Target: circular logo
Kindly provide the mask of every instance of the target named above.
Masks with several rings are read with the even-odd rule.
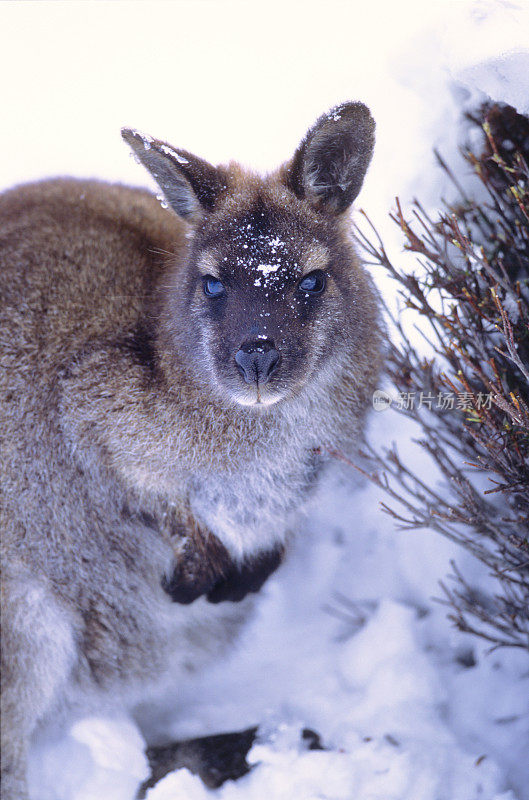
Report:
[[[372,397],[372,403],[374,411],[383,411],[390,407],[392,403],[392,398],[388,393],[383,390],[374,390]]]

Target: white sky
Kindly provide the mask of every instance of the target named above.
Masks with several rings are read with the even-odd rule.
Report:
[[[218,163],[234,159],[259,170],[272,169],[291,155],[309,125],[324,111],[346,98],[366,101],[377,120],[377,147],[360,202],[390,238],[394,227],[387,228],[387,213],[397,193],[406,201],[415,193],[436,203],[442,188],[433,176],[432,146],[451,147],[457,111],[447,85],[450,71],[516,44],[529,46],[529,1],[500,0],[407,0],[374,2],[350,0],[244,2],[240,0],[54,0],[0,1],[0,188],[36,178],[68,174],[149,185],[148,175],[133,161],[118,132],[123,125],[135,127]]]
[[[373,107],[383,141],[398,130],[416,136],[418,105],[408,88],[398,85],[399,59],[409,62],[418,29],[446,24],[458,3],[438,2],[288,2],[234,2],[230,0],[190,0],[69,2],[0,2],[0,87],[3,113],[0,184],[5,185],[43,175],[66,173],[141,180],[140,172],[132,167],[118,133],[121,125],[131,125],[218,162],[234,158],[264,170],[288,157],[310,123],[332,105],[346,99],[362,99]]]

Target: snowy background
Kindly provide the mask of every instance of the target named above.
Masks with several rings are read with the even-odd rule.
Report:
[[[142,734],[131,717],[82,719],[62,738],[43,737],[32,750],[32,783],[35,800],[132,800],[139,782],[147,775],[143,733],[163,739],[234,730],[261,722],[261,741],[250,753],[256,768],[246,777],[211,793],[185,769],[169,775],[148,794],[148,800],[263,800],[529,800],[529,662],[525,653],[499,650],[490,655],[479,641],[455,632],[445,619],[445,610],[432,601],[453,557],[476,582],[487,580],[477,563],[431,531],[398,532],[378,507],[382,498],[376,488],[337,468],[315,499],[290,558],[264,590],[257,617],[230,658],[148,711],[149,724]],[[118,134],[121,125],[133,126],[218,163],[233,158],[264,172],[289,157],[309,125],[324,111],[346,98],[366,101],[377,120],[377,149],[358,206],[365,208],[381,232],[391,254],[402,263],[399,235],[386,217],[397,193],[404,203],[416,195],[431,209],[450,191],[432,160],[435,145],[453,165],[462,135],[461,110],[487,96],[510,103],[529,114],[529,4],[509,2],[288,2],[102,2],[0,2],[0,95],[3,118],[0,153],[0,188],[44,176],[71,174],[149,185],[147,175],[132,161]],[[401,452],[419,460],[408,441],[415,432],[389,410],[372,416],[369,438],[376,447],[396,439]],[[298,732],[307,725],[318,731],[329,751],[302,751]],[[391,301],[394,285],[375,273],[384,295]]]

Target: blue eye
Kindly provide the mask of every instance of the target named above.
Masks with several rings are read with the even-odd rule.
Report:
[[[315,270],[304,277],[300,282],[298,286],[301,291],[309,294],[316,295],[320,294],[324,291],[326,284],[325,274],[320,270]]]
[[[204,293],[207,297],[214,298],[218,298],[226,291],[221,281],[211,276],[205,276],[203,280],[203,287]]]

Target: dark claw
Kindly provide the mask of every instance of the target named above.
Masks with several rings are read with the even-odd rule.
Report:
[[[197,581],[190,583],[187,582],[175,571],[169,580],[164,576],[161,583],[163,590],[170,596],[172,601],[181,604],[187,605],[191,603],[208,592],[214,584],[213,580],[205,584]]]
[[[226,576],[217,582],[207,595],[208,602],[217,603],[225,601],[239,602],[249,593],[257,593],[266,580],[280,565],[284,552],[282,547],[273,551],[263,554],[256,558],[239,566],[233,566]]]

